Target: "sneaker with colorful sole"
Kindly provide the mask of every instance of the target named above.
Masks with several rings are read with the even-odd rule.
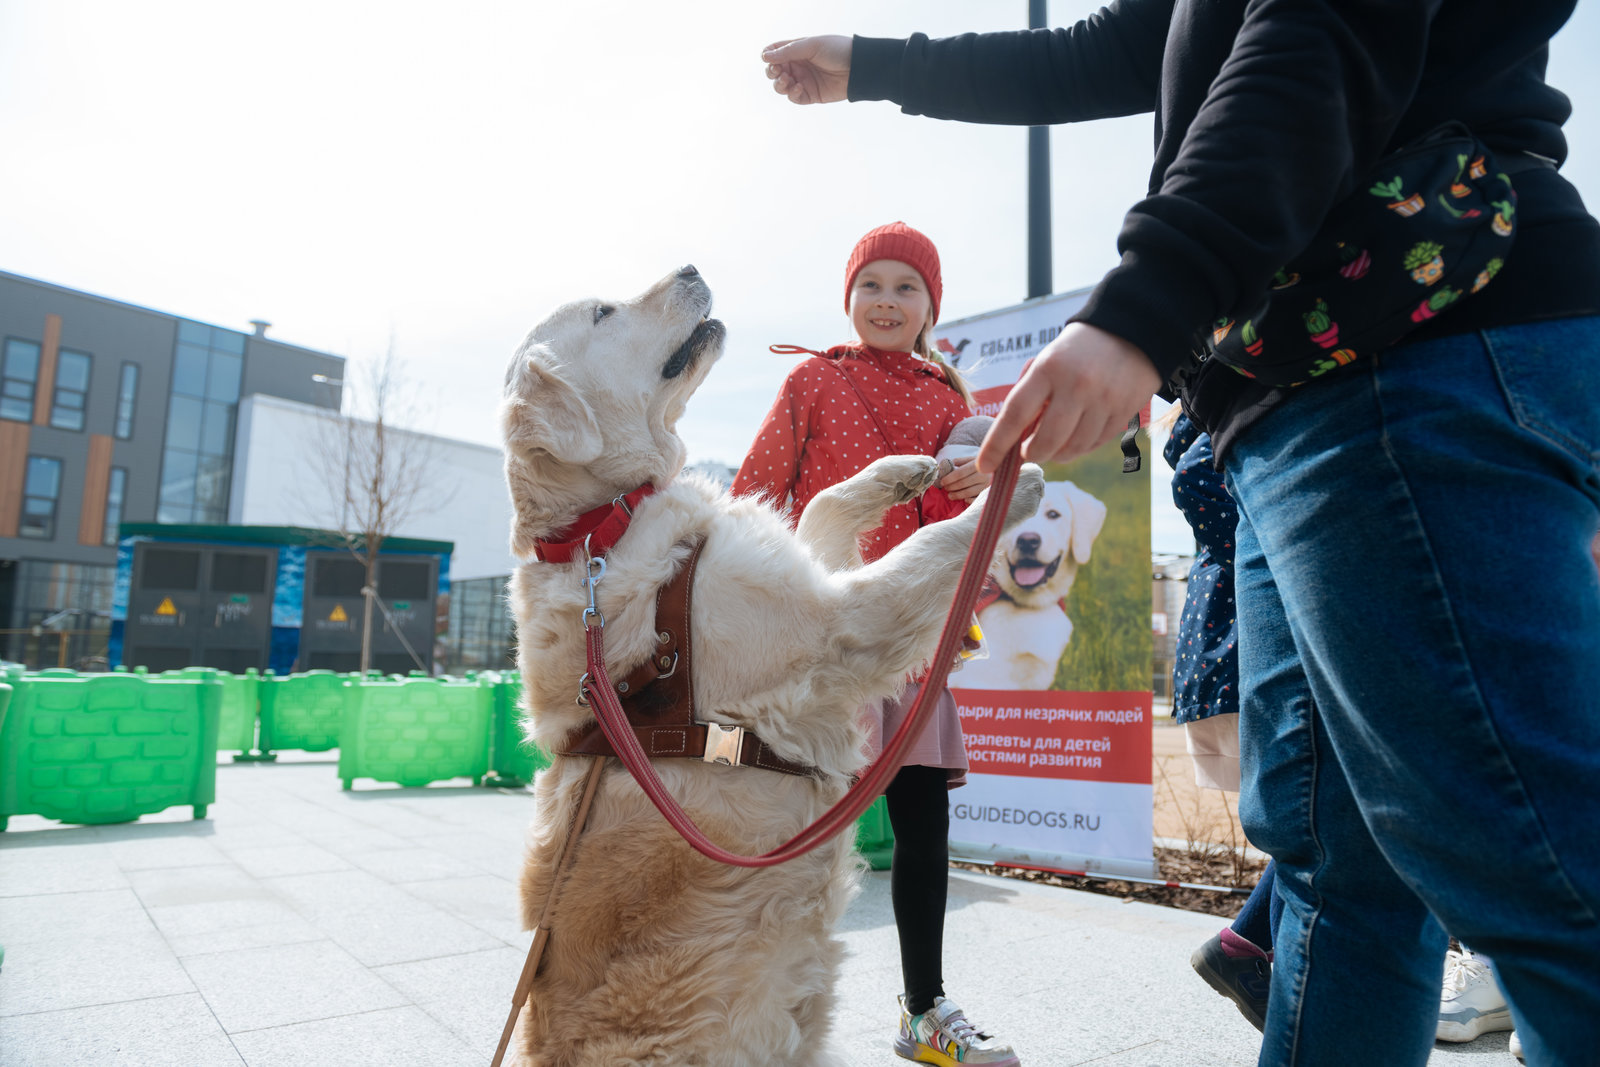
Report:
[[[985,1067],[1019,1067],[1020,1061],[1011,1048],[970,1022],[960,1008],[946,997],[936,997],[930,1011],[913,1015],[906,1010],[904,996],[900,998],[900,1026],[894,1045],[895,1054],[905,1059],[947,1067],[978,1065]]]

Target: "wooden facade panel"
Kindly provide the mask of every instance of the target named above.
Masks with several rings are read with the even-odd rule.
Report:
[[[106,506],[113,447],[113,440],[109,435],[92,434],[90,438],[77,543],[84,545],[99,545],[103,543]]]
[[[35,425],[48,426],[54,399],[54,380],[56,376],[62,327],[62,318],[55,314],[47,314],[41,346],[40,361],[36,385],[33,421]]]
[[[26,472],[26,465],[31,429],[27,423],[0,419],[0,537],[16,537],[18,533]]]

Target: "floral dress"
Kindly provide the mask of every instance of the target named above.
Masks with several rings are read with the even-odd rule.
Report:
[[[1238,790],[1237,719],[1216,717],[1237,715],[1239,686],[1234,588],[1234,540],[1238,511],[1214,465],[1210,439],[1185,414],[1175,422],[1163,454],[1175,470],[1171,486],[1174,502],[1191,527],[1197,542],[1196,558],[1189,572],[1185,604],[1178,629],[1173,684],[1174,717],[1189,728],[1189,743],[1200,785]]]

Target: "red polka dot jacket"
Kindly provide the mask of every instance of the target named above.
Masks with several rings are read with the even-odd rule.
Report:
[[[790,522],[797,523],[807,503],[824,489],[855,474],[875,460],[889,454],[935,454],[956,423],[972,414],[939,366],[910,353],[883,351],[859,344],[837,346],[803,361],[789,373],[731,487],[736,495],[759,494],[780,509],[790,501]],[[881,557],[923,524],[916,500],[891,508],[883,524],[862,540],[862,554],[867,563]]]

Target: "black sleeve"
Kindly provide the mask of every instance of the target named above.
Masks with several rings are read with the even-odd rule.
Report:
[[[978,34],[936,39],[920,34],[901,40],[856,37],[853,42],[848,94],[849,100],[893,100],[908,114],[995,124],[1042,125],[1143,113],[1154,109],[1160,82],[1162,55],[1173,0],[1119,0],[1072,27]]]
[[[1200,103],[1154,193],[1130,209],[1117,243],[1122,262],[1104,277],[1076,317],[1139,345],[1166,379],[1182,362],[1196,332],[1264,292],[1274,272],[1308,244],[1329,210],[1381,156],[1414,95],[1423,69],[1436,0],[1251,0],[1219,71],[1205,87],[1191,87]]]
[[[1275,271],[1306,246],[1330,208],[1382,154],[1418,89],[1440,0],[1220,0],[1178,3],[1168,0],[1120,0],[1071,28],[900,41],[857,39],[852,57],[850,99],[896,99],[907,112],[972,121],[1042,124],[1121,115],[1159,107],[1160,151],[1152,194],[1129,210],[1118,243],[1122,261],[1102,280],[1077,318],[1138,344],[1165,378],[1186,358],[1194,333],[1263,291]]]

